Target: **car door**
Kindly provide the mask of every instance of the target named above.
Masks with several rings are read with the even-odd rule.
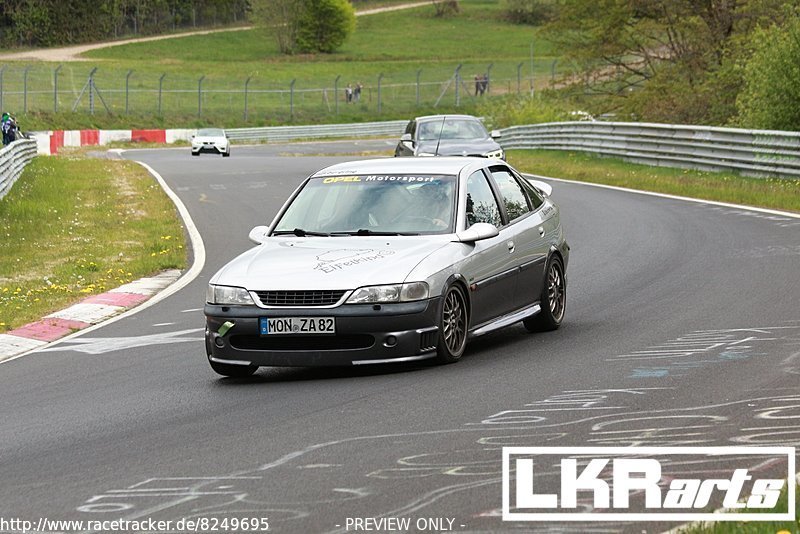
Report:
[[[490,183],[487,175],[479,170],[468,176],[466,184],[466,215],[467,227],[478,222],[484,222],[492,224],[499,228],[499,236],[475,242],[463,271],[470,285],[471,311],[471,328],[477,327],[513,310],[514,304],[517,274],[517,263],[511,237],[513,230],[504,225],[501,207],[497,197],[497,191]]]
[[[495,165],[490,168],[491,175],[499,191],[509,224],[509,240],[513,242],[515,253],[514,259],[518,268],[514,296],[514,309],[521,309],[540,299],[544,276],[545,265],[549,251],[548,238],[540,207],[543,203],[541,197],[532,197],[520,177],[505,165]]]

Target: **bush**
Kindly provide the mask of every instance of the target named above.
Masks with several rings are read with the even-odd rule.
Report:
[[[437,17],[442,17],[459,14],[460,10],[460,7],[457,0],[432,0],[434,5]]]
[[[554,20],[557,12],[556,7],[552,0],[505,0],[504,4],[504,17],[510,22],[517,24],[539,25]]]
[[[740,125],[750,128],[784,130],[800,130],[800,70],[797,60],[800,55],[800,17],[796,16],[782,27],[776,26],[756,33],[754,40],[757,44],[753,55],[745,66],[744,80],[745,86],[737,98]]]
[[[302,52],[316,52],[331,53],[340,47],[355,28],[355,13],[354,9],[348,0],[305,0],[305,7],[304,12],[299,21],[297,35],[297,47]]]
[[[575,120],[563,106],[547,97],[542,98],[538,97],[534,98],[517,96],[509,96],[501,98],[495,98],[485,101],[479,106],[478,115],[482,116],[490,128],[504,128],[510,126]]]

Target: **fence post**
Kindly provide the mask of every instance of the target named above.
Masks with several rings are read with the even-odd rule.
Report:
[[[455,85],[455,106],[458,107],[460,106],[460,87],[461,83],[460,76],[460,70],[464,64],[459,64],[456,68],[454,73]]]
[[[129,110],[129,79],[133,72],[133,70],[129,70],[126,75],[125,86],[125,114],[128,114]]]
[[[420,105],[420,77],[422,70],[423,69],[418,69],[416,75],[416,106],[419,107]]]
[[[53,108],[55,113],[59,112],[58,111],[58,77],[60,70],[64,66],[60,64],[59,66],[54,69],[54,87],[53,96],[54,104]]]
[[[159,80],[158,97],[158,114],[162,116],[162,95],[163,81],[166,75],[166,73],[164,73],[160,76]]]
[[[551,86],[555,86],[556,66],[559,60],[554,60],[551,66]]]
[[[8,65],[3,65],[0,69],[0,112],[3,108],[3,79],[4,71],[6,70],[7,66]]]
[[[251,76],[246,79],[245,83],[244,92],[244,121],[247,122],[248,118],[248,90],[249,84],[252,78],[252,76]]]
[[[205,75],[204,75],[199,78],[198,83],[198,116],[201,116],[202,112],[202,83],[205,77]]]
[[[520,62],[517,66],[517,90],[518,96],[521,92],[521,70],[524,62]]]
[[[335,110],[335,114],[337,114],[338,116],[339,110],[338,89],[338,84],[341,77],[341,75],[337,75],[334,82],[334,90]]]
[[[377,90],[377,113],[380,114],[382,110],[382,90],[381,85],[382,83],[383,73],[380,73],[378,77]]]
[[[530,67],[531,71],[530,76],[530,96],[533,97],[534,95],[534,42],[532,39],[530,47]]]
[[[290,84],[290,121],[293,120],[293,111],[294,91],[294,87],[297,79],[293,79]]]
[[[28,93],[27,89],[28,81],[28,74],[31,67],[27,65],[24,70],[23,79],[23,95],[24,99],[23,102],[23,112],[27,114],[28,106]]]
[[[487,66],[486,77],[486,84],[485,91],[488,95],[489,92],[491,80],[491,70],[493,66],[493,62]]]
[[[89,97],[90,114],[93,115],[94,113],[94,75],[98,69],[97,66],[90,71],[88,83]]]

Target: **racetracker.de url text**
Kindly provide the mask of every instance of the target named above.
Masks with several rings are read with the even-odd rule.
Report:
[[[40,518],[33,520],[0,517],[0,532],[21,532],[25,534],[29,532],[80,532],[84,531],[103,532],[192,532],[209,533],[240,532],[244,531],[253,532],[265,532],[269,530],[269,522],[267,517],[252,517],[248,518],[236,517],[203,517],[185,518],[177,520],[156,520],[152,519],[128,520],[121,519],[111,520],[54,520],[47,518]]]

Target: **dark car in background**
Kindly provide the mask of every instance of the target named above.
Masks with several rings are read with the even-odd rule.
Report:
[[[395,150],[395,156],[475,156],[505,160],[505,152],[495,139],[501,136],[500,132],[494,129],[490,134],[478,118],[468,115],[429,115],[415,118],[409,122]]]

